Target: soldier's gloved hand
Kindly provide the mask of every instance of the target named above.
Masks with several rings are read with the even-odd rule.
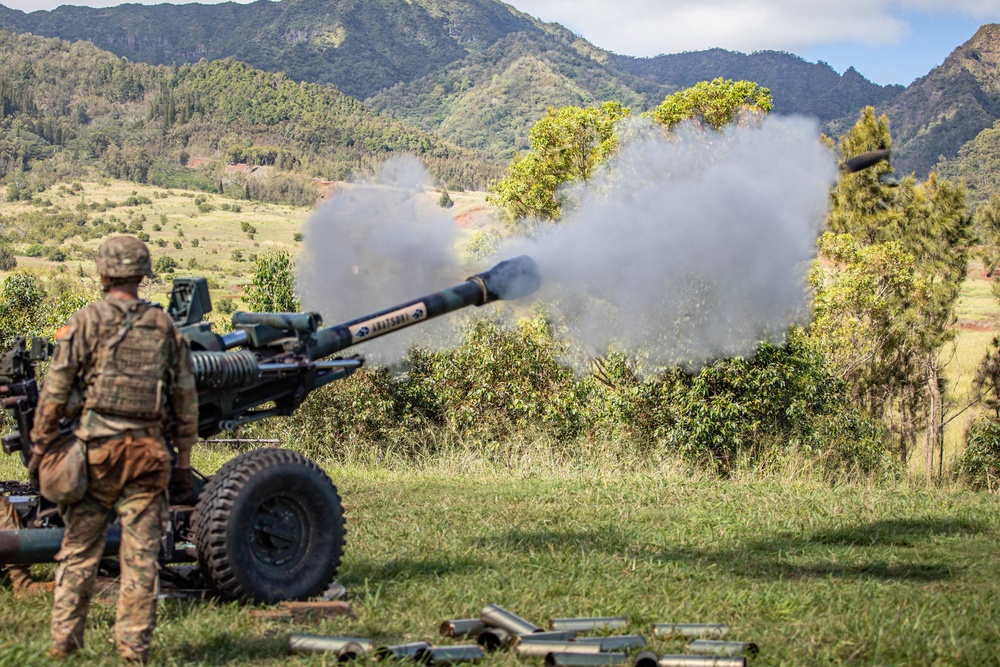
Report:
[[[42,455],[35,452],[32,452],[28,465],[29,484],[36,489],[40,489],[39,474],[39,469],[42,458]]]
[[[194,478],[191,468],[186,468],[174,467],[171,473],[171,477],[169,487],[169,494],[171,503],[184,504],[193,504],[197,502],[197,497]]]

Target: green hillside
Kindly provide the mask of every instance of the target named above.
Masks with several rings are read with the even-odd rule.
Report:
[[[168,185],[187,185],[197,175],[180,164],[189,159],[274,166],[328,179],[342,179],[359,170],[369,169],[389,155],[402,151],[419,155],[438,178],[454,188],[481,186],[500,171],[502,164],[456,147],[427,132],[381,116],[332,87],[294,82],[284,74],[264,72],[233,60],[215,61],[175,67],[131,63],[84,42],[69,43],[57,40],[0,32],[0,92],[4,100],[0,125],[0,177],[9,169],[29,167],[34,160],[51,160],[53,172],[72,172],[88,165],[102,167],[113,176]]]
[[[767,51],[745,54],[717,48],[711,50],[656,56],[651,59],[614,55],[609,62],[617,70],[673,88],[687,88],[699,82],[719,77],[736,80],[751,80],[769,88],[773,92],[776,113],[814,116],[828,123],[845,117],[856,117],[858,110],[867,105],[878,105],[890,100],[902,91],[902,86],[878,86],[850,67],[842,76],[826,63],[810,63],[790,53]]]
[[[943,64],[912,84],[889,105],[884,108],[891,120],[894,139],[894,161],[898,170],[904,173],[913,172],[923,176],[942,158],[954,158],[965,143],[973,140],[985,129],[992,127],[1000,115],[1000,25],[984,25],[968,42],[956,48]]]
[[[529,130],[550,106],[591,106],[607,100],[619,101],[628,106],[644,109],[657,104],[669,90],[665,87],[618,76],[606,66],[578,52],[573,45],[550,34],[515,33],[505,37],[483,52],[477,53],[419,80],[395,86],[369,99],[368,103],[384,113],[435,132],[458,144],[509,156],[513,150],[527,148]]]

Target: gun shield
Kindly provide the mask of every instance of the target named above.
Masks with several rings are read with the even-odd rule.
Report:
[[[653,625],[652,633],[656,636],[665,637],[676,636],[692,638],[704,638],[721,639],[728,633],[729,629],[728,625],[722,624],[678,624],[660,623]]]
[[[541,628],[497,605],[491,604],[485,607],[481,613],[481,620],[486,626],[500,628],[505,630],[512,635],[524,635],[539,632]]]
[[[656,663],[656,667],[746,667],[746,658],[739,656],[715,656],[693,655],[661,655]]]
[[[569,642],[547,641],[529,641],[529,637],[520,637],[514,648],[515,653],[521,656],[545,656],[551,653],[572,653],[595,654],[601,652],[601,646],[597,643],[583,643],[575,641]]]
[[[603,653],[591,654],[569,653],[548,653],[545,658],[545,663],[546,667],[602,667],[610,665],[618,665],[626,662],[628,656],[624,653]]]
[[[335,653],[340,661],[352,660],[363,655],[372,649],[373,644],[372,640],[355,637],[344,637],[301,634],[292,634],[289,641],[289,645],[291,653],[325,653],[330,652]]]
[[[688,651],[695,654],[732,656],[743,654],[753,657],[759,652],[759,648],[755,643],[749,642],[698,639],[690,642],[687,646]]]
[[[451,637],[475,637],[485,630],[486,626],[479,617],[474,619],[462,619],[448,620],[443,622],[440,627],[440,632],[442,636]]]
[[[491,652],[499,649],[509,644],[512,639],[512,634],[501,628],[489,628],[480,633],[477,638],[477,644],[487,652]]]
[[[397,660],[414,659],[417,654],[420,650],[433,648],[428,641],[417,641],[396,645],[378,647],[374,653],[375,658],[380,661],[389,660]]]
[[[438,666],[443,665],[449,665],[466,662],[478,662],[486,655],[478,645],[462,645],[460,646],[450,646],[423,648],[418,651],[414,657],[417,662],[426,665]]]
[[[645,647],[647,642],[643,636],[639,635],[623,635],[619,636],[591,637],[577,639],[576,642],[586,644],[599,644],[601,652],[612,652]]]
[[[619,616],[617,617],[568,618],[550,619],[549,626],[551,630],[587,631],[603,629],[615,629],[624,627],[627,623],[627,618]]]

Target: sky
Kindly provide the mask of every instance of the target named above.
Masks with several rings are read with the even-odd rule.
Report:
[[[869,79],[880,84],[908,84],[943,62],[950,52],[970,38],[982,23],[1000,23],[1000,0],[614,0],[507,0],[508,4],[546,21],[558,22],[602,48],[626,55],[649,56],[718,47],[747,53],[760,50],[776,50],[794,53],[810,61],[826,61],[840,73],[852,66]],[[23,11],[48,10],[62,4],[109,6],[120,4],[120,0],[0,0],[0,4]],[[162,0],[140,0],[145,4],[158,4]]]

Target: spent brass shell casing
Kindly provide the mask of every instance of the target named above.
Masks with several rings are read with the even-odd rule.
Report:
[[[448,665],[466,662],[477,662],[486,656],[484,652],[478,645],[463,645],[459,646],[430,647],[419,650],[413,658],[420,664],[435,666]]]
[[[559,641],[561,642],[570,641],[576,638],[576,632],[567,630],[559,631],[541,631],[519,636],[516,640],[533,641]]]
[[[486,627],[480,618],[470,619],[461,619],[447,620],[442,623],[440,627],[440,632],[442,636],[451,637],[474,637],[479,635]]]
[[[683,623],[679,624],[665,623],[659,623],[653,625],[652,633],[656,636],[666,637],[669,636],[676,636],[692,638],[704,638],[721,639],[728,633],[729,629],[728,625],[724,624],[697,624]]]
[[[551,630],[560,630],[585,631],[603,629],[615,629],[624,627],[627,623],[627,618],[620,616],[616,617],[567,618],[550,619],[549,626]]]
[[[319,653],[330,652],[337,653],[340,658],[346,660],[368,652],[374,647],[372,640],[363,638],[315,635],[305,634],[291,634],[289,641],[290,650],[294,653]],[[345,656],[350,652],[355,654],[350,657],[341,657],[342,651]]]
[[[695,654],[733,656],[744,654],[754,657],[759,651],[759,647],[754,643],[750,642],[730,641],[699,639],[690,642],[687,646],[688,651]]]
[[[624,653],[597,653],[591,654],[569,653],[548,653],[545,658],[545,667],[600,667],[623,664],[627,661],[628,656]]]
[[[657,662],[657,667],[746,667],[747,663],[745,658],[741,656],[718,656],[696,655],[662,655]]]
[[[489,628],[482,631],[478,636],[476,640],[478,645],[486,651],[491,652],[499,649],[511,643],[512,635],[502,628]]]
[[[497,605],[491,604],[485,607],[481,613],[481,620],[486,626],[501,628],[513,635],[524,635],[539,632],[541,628]]]
[[[557,641],[527,641],[525,637],[514,646],[514,652],[521,656],[544,656],[550,653],[570,653],[593,654],[601,652],[601,644],[593,643],[583,643],[576,641],[561,642]]]
[[[633,661],[633,667],[657,667],[657,664],[659,657],[655,652],[647,650],[637,653]]]
[[[413,659],[421,649],[427,649],[433,647],[428,641],[416,641],[397,645],[385,646],[378,647],[374,652],[375,658],[380,661],[387,660],[398,660]]]
[[[645,647],[647,642],[644,637],[640,635],[635,634],[631,635],[578,638],[575,642],[590,644],[595,643],[599,645],[602,652],[612,652]]]

